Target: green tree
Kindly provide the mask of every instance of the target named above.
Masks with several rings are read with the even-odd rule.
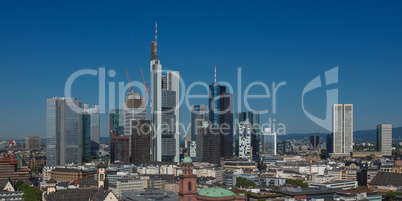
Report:
[[[23,183],[24,185],[24,182],[20,180],[16,182],[14,188],[14,189],[18,189]]]
[[[17,191],[24,191],[28,188],[31,187],[27,184],[24,184],[20,185],[17,189]]]
[[[385,197],[385,201],[392,201],[396,199],[396,194],[392,191],[390,191],[386,193]]]
[[[23,197],[24,201],[41,201],[42,199],[42,191],[39,189],[35,187],[31,186],[28,187],[28,188],[24,190],[24,192]]]
[[[356,188],[352,188],[349,190],[366,190],[369,188],[366,186],[359,186]]]
[[[241,177],[238,177],[236,180],[236,186],[239,187],[254,187],[256,186],[255,182],[251,181],[249,181],[245,178]]]
[[[289,184],[299,186],[302,188],[307,188],[309,187],[308,183],[305,183],[301,180],[286,179],[286,183]]]
[[[322,159],[326,159],[326,149],[322,149],[320,155],[321,160]]]

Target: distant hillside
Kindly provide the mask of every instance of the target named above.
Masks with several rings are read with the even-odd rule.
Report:
[[[284,140],[305,140],[307,141],[311,135],[316,135],[320,136],[321,140],[325,140],[328,133],[289,133],[291,134],[282,135],[278,135],[277,138],[279,141]],[[375,143],[376,141],[376,129],[371,129],[373,130],[363,130],[355,131],[354,134],[354,142],[357,143],[364,142],[368,142]],[[394,139],[394,143],[397,142],[402,142],[402,127],[395,127],[397,128],[393,128],[393,134],[392,138]],[[100,137],[100,142],[103,143],[107,143],[107,145],[110,141],[109,137]],[[25,139],[14,139],[17,143],[21,143],[25,142]],[[41,143],[46,143],[46,139],[45,138],[41,138]],[[10,139],[2,139],[4,140],[0,140],[1,141],[7,141]]]
[[[371,129],[373,130],[365,130],[355,131],[354,134],[354,143],[367,142],[375,143],[376,141],[376,129]],[[320,136],[321,140],[325,140],[328,133],[312,133],[302,134],[296,133],[292,133],[290,134],[289,134],[277,136],[278,140],[308,140],[309,136],[314,135],[314,134]],[[397,141],[402,141],[402,127],[398,127],[393,129],[392,133],[393,131],[392,137],[394,140],[397,139]]]

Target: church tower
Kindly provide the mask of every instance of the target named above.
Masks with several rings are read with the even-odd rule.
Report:
[[[107,166],[103,163],[99,163],[101,164],[97,165],[97,175],[98,189],[104,188],[105,186],[106,174],[106,170]]]
[[[193,168],[192,159],[189,157],[185,157],[183,160],[182,171],[182,175],[180,176],[179,191],[179,201],[196,201],[197,199],[197,190],[196,185],[197,187],[196,179],[196,175],[193,175]]]

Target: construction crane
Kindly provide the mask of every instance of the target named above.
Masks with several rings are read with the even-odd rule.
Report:
[[[147,93],[149,89],[148,84],[146,84],[145,79],[142,68],[140,66],[141,73],[143,80],[145,88],[144,102],[147,104]]]
[[[130,82],[129,77],[128,71],[126,68],[126,71],[128,82],[130,92],[133,92]]]
[[[108,123],[111,135],[114,137],[116,135],[115,131],[114,133],[113,130],[108,119],[109,118],[106,118]]]
[[[304,161],[310,161],[310,177],[312,174],[312,162],[315,161],[321,161],[321,159],[313,159],[311,154],[307,159],[301,159]]]
[[[13,139],[10,141],[9,142],[11,146],[11,152],[10,159],[13,160],[14,158],[14,146],[15,142]]]

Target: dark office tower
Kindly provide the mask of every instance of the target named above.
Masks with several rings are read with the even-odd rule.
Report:
[[[202,142],[203,140],[202,147],[203,145],[202,151],[203,149],[202,157],[202,161],[217,164],[221,163],[220,162],[220,155],[218,154],[221,150],[221,140],[222,130],[218,128],[215,128],[209,127],[207,128],[203,128],[202,131]]]
[[[100,136],[100,122],[99,105],[94,105],[91,109],[88,104],[84,104],[83,106],[82,113],[83,122],[82,124],[83,128],[82,133],[82,150],[83,154],[87,154],[82,156],[84,160],[88,160],[91,156],[97,156],[99,150]],[[89,145],[88,142],[88,136],[89,138]],[[89,151],[89,155],[87,155],[88,153],[88,149]]]
[[[259,113],[255,111],[249,111],[248,114],[248,119],[251,125],[252,131],[251,139],[252,153],[253,158],[257,159],[259,158],[260,144],[260,134],[261,136],[259,125]]]
[[[123,136],[124,134],[124,109],[111,109],[109,113],[109,117],[111,126],[113,131],[116,135],[117,136]]]
[[[151,131],[150,120],[137,119],[133,119],[135,120],[132,120],[132,142],[131,159],[132,163],[136,164],[137,165],[146,164],[150,161],[151,157],[150,155]]]
[[[202,122],[208,120],[208,107],[205,105],[194,105],[190,107],[192,108],[191,109],[190,113],[191,117],[191,137],[190,141],[196,141],[196,136],[201,133],[201,130]]]
[[[117,161],[125,163],[130,163],[130,136],[111,136],[110,141],[111,158],[111,162],[115,162]]]
[[[329,158],[331,153],[334,153],[333,142],[333,133],[331,133],[327,135],[326,140],[326,154],[327,158]]]
[[[225,132],[222,132],[221,139],[221,151],[220,156],[225,158],[229,158],[233,157],[233,95],[229,93],[226,93],[226,87],[220,85],[216,81],[216,67],[215,69],[215,82],[210,85],[209,98],[209,119],[211,123],[211,127],[216,128],[225,128]]]
[[[277,144],[277,154],[282,155],[287,155],[293,153],[293,148],[290,141],[282,141],[278,143]]]
[[[315,150],[319,148],[320,141],[320,137],[316,135],[313,135],[309,137],[310,145],[310,149]]]
[[[90,125],[91,118],[90,114],[86,113],[83,113],[82,116],[82,161],[86,162],[87,161],[90,159],[91,153],[91,147],[90,130],[91,126]]]
[[[221,123],[221,117],[224,112],[221,105],[222,103],[222,96],[220,96],[226,92],[226,87],[222,86],[215,82],[216,83],[212,83],[209,87],[210,88],[209,95],[209,119],[211,122],[211,126],[215,127],[220,127]]]
[[[228,93],[223,93],[221,97],[222,97],[221,108],[222,106],[222,111],[227,111],[222,114],[221,115],[221,129],[222,133],[221,138],[221,157],[224,157],[225,159],[234,157],[233,156],[233,104],[233,95]]]

